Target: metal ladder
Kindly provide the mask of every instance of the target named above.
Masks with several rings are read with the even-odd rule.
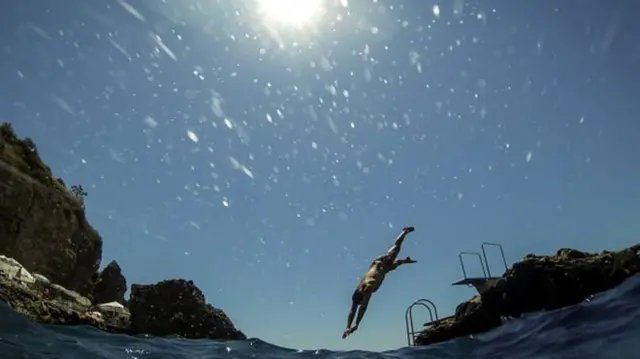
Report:
[[[474,286],[480,295],[487,289],[491,287],[501,277],[493,277],[488,263],[486,249],[487,246],[497,247],[500,251],[505,270],[509,270],[502,245],[498,243],[488,242],[481,243],[481,249],[482,255],[478,252],[466,251],[460,252],[458,255],[463,275],[463,279],[452,284],[453,285],[461,285]],[[429,322],[424,324],[425,328],[440,322],[437,309],[435,305],[431,300],[425,299],[420,299],[413,302],[405,311],[405,324],[407,336],[407,342],[408,346],[414,346],[416,337],[424,330],[424,328],[417,331],[414,326],[413,315],[413,310],[415,306],[421,306],[427,309],[429,313]],[[469,277],[466,270],[463,258],[466,255],[477,256],[480,262],[483,274],[483,277]],[[447,317],[442,319],[443,320],[451,317]]]
[[[405,323],[407,336],[407,340],[408,346],[413,346],[417,335],[422,332],[422,330],[416,331],[414,326],[413,315],[412,311],[415,306],[421,306],[427,309],[429,313],[430,321],[426,325],[438,322],[439,320],[437,309],[434,303],[427,299],[420,299],[415,301],[408,307],[405,312]]]

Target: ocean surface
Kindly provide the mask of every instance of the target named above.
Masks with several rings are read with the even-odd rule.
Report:
[[[403,348],[379,353],[363,351],[300,350],[285,348],[256,339],[240,342],[218,342],[206,340],[188,340],[173,338],[132,337],[104,333],[89,327],[68,327],[37,324],[14,312],[4,304],[0,304],[0,354],[2,359],[35,358],[93,358],[116,359],[152,358],[157,359],[198,358],[205,359],[228,358],[405,358],[539,358],[587,359],[614,358],[639,358],[640,325],[640,276],[635,276],[613,290],[597,295],[578,305],[551,312],[534,314],[518,320],[512,320],[496,330],[473,338],[462,338],[445,343],[422,348]],[[389,330],[402,330],[402,328],[389,328]]]

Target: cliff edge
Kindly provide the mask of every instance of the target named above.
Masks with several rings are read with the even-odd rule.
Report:
[[[15,134],[10,124],[5,123],[0,126],[0,254],[4,254],[17,260],[29,271],[42,274],[55,283],[84,295],[88,295],[91,291],[90,278],[99,268],[102,250],[102,239],[86,220],[82,199],[72,195],[61,180],[54,177],[49,167],[43,163],[39,156],[35,143],[28,138],[21,140]]]
[[[49,167],[41,160],[34,142],[27,138],[19,140],[9,123],[0,124],[0,299],[16,311],[37,321],[50,324],[75,324],[90,325],[106,331],[128,334],[175,335],[190,338],[233,339],[246,339],[245,335],[237,329],[224,312],[207,304],[201,291],[190,281],[174,279],[148,285],[133,285],[129,302],[123,298],[128,285],[117,261],[110,262],[102,271],[98,272],[102,254],[102,238],[86,219],[83,199],[86,194],[80,185],[68,189],[62,180],[53,176]]]

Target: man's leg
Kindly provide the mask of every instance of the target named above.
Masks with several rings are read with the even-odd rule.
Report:
[[[351,326],[355,317],[357,309],[359,305],[360,304],[353,300],[351,308],[348,315],[347,325],[346,327],[348,330]]]
[[[366,287],[361,289],[359,293],[358,302],[354,302],[352,306],[352,310],[349,315],[349,319],[348,326],[342,336],[343,339],[350,335],[358,329],[360,324],[367,309],[368,303],[372,293],[371,292],[368,287]],[[353,314],[355,314],[357,307],[357,316],[355,325],[351,328],[351,324],[353,320]]]
[[[367,293],[369,294],[366,294],[363,300],[359,306],[358,305],[357,316],[355,326],[351,327],[352,328],[347,329],[343,335],[343,339],[357,330],[363,317],[366,312],[371,294],[372,293]]]
[[[362,293],[360,286],[355,290],[352,296],[352,304],[348,315],[347,322],[346,330],[344,332],[342,336],[343,339],[347,337],[351,332],[351,328],[350,330],[352,324],[358,308],[361,303],[363,298]]]
[[[369,300],[371,295],[367,295],[363,301],[358,308],[357,312],[357,316],[355,325],[352,330],[353,331],[354,331],[358,328],[360,323],[363,318],[363,317],[366,312],[368,305]]]

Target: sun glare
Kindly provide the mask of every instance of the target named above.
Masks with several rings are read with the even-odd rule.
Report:
[[[267,20],[276,22],[288,25],[303,26],[308,24],[321,15],[322,11],[323,0],[257,0],[260,9],[261,15]]]

